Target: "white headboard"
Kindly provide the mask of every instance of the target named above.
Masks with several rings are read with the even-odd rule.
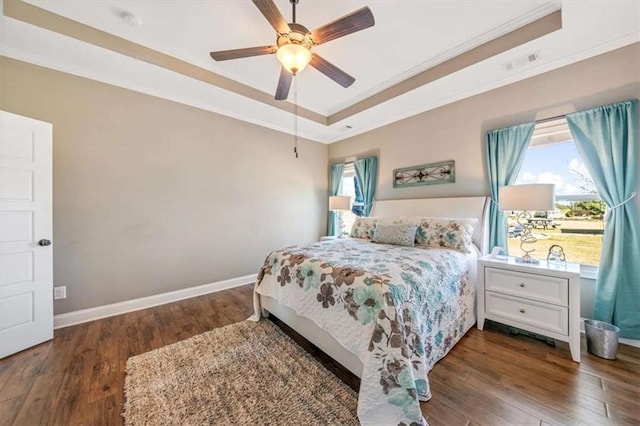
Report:
[[[415,199],[379,200],[374,202],[373,208],[371,216],[380,217],[414,216],[435,217],[470,218],[477,218],[479,221],[479,226],[474,230],[473,241],[483,254],[488,253],[488,197],[462,197]]]

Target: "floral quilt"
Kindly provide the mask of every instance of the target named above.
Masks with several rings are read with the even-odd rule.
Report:
[[[428,374],[436,362],[443,357],[475,322],[474,302],[476,290],[470,279],[476,256],[451,250],[415,248],[373,243],[358,239],[341,239],[304,246],[291,247],[270,253],[259,272],[255,292],[277,299],[283,305],[310,319],[330,334],[347,349],[358,356],[364,364],[358,406],[358,418],[363,425],[425,425],[418,400],[427,400],[431,397]]]

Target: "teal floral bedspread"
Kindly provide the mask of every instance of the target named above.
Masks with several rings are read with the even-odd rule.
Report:
[[[358,418],[363,425],[425,425],[418,400],[427,400],[431,397],[428,374],[436,362],[443,357],[475,322],[474,302],[476,289],[469,278],[477,255],[442,249],[427,249],[377,244],[358,239],[344,239],[286,248],[269,254],[259,272],[255,292],[277,299],[283,305],[310,319],[330,334],[347,349],[358,356],[364,364],[358,406]]]

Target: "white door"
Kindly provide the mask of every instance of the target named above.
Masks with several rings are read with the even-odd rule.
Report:
[[[5,112],[0,110],[0,359],[42,342],[53,338],[53,306],[52,235],[52,128],[51,124]]]

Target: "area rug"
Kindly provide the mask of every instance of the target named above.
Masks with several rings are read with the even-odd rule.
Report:
[[[357,394],[295,343],[274,324],[266,320],[258,322],[246,321],[198,335],[186,340],[128,359],[126,367],[124,419],[126,425],[209,425],[214,424],[237,425],[357,425]]]

